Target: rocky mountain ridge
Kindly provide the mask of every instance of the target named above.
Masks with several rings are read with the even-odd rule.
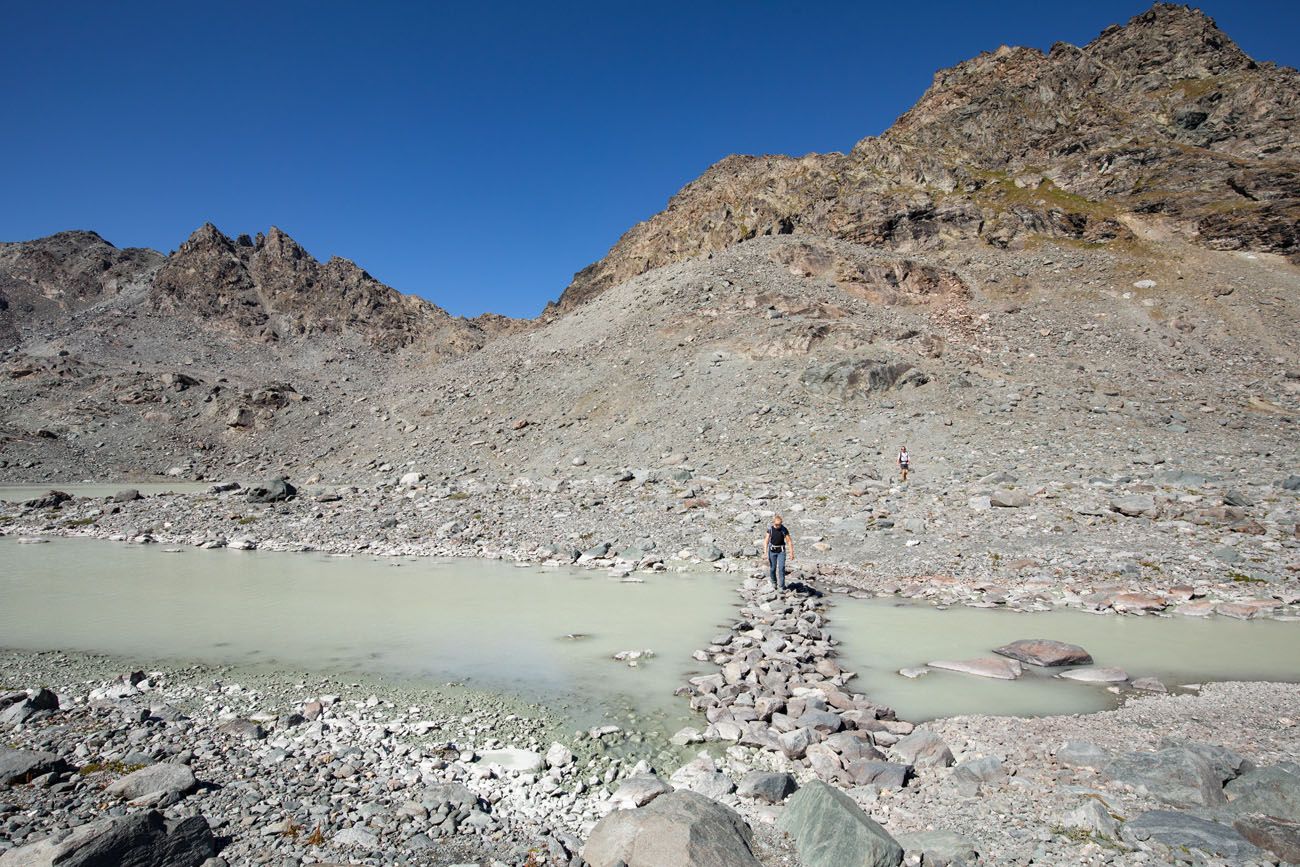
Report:
[[[1058,42],[1047,54],[1031,48],[1000,48],[937,74],[927,93],[882,136],[863,139],[848,153],[725,158],[673,197],[665,210],[629,230],[603,259],[578,273],[555,307],[564,312],[638,273],[765,235],[815,234],[904,251],[969,242],[1021,248],[1045,237],[1102,245],[1133,241],[1128,216],[1158,218],[1165,229],[1207,247],[1284,253],[1296,261],[1300,207],[1300,72],[1251,60],[1205,14],[1181,5],[1158,4],[1123,27],[1112,26],[1083,48]]]
[[[0,244],[0,333],[11,348],[22,341],[24,330],[57,325],[100,304],[115,303],[187,319],[233,336],[267,342],[308,340],[325,334],[362,346],[387,352],[418,342],[435,357],[449,357],[480,348],[491,335],[512,328],[514,320],[489,314],[472,320],[452,316],[440,307],[382,284],[349,260],[337,256],[321,264],[287,234],[273,226],[266,235],[227,237],[210,223],[198,228],[171,256],[138,247],[120,250],[93,232],[66,232],[34,241]]]

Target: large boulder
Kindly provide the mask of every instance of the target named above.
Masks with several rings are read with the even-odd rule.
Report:
[[[107,789],[107,793],[131,800],[155,794],[174,802],[197,788],[197,781],[192,771],[187,765],[164,762],[148,766],[127,775],[109,785]]]
[[[1256,769],[1254,764],[1250,760],[1230,749],[1217,745],[1195,742],[1181,741],[1167,737],[1161,739],[1160,748],[1184,748],[1200,755],[1214,768],[1221,781],[1227,782]]]
[[[215,843],[207,820],[200,816],[167,821],[160,813],[151,810],[97,821],[74,829],[61,839],[50,838],[17,848],[0,855],[0,867],[146,867],[196,867],[215,855]]]
[[[266,503],[277,502],[290,499],[297,494],[297,489],[284,478],[274,478],[258,484],[251,485],[247,490],[247,499],[253,503]]]
[[[893,746],[893,753],[904,763],[917,768],[938,767],[950,767],[954,762],[954,757],[946,743],[935,734],[924,729],[917,729],[900,740]]]
[[[994,649],[994,653],[1015,659],[1021,662],[1046,667],[1076,665],[1091,665],[1094,659],[1085,649],[1077,645],[1049,639],[1022,639]]]
[[[740,797],[749,798],[770,804],[779,804],[799,788],[793,776],[787,773],[755,771],[744,776],[737,788],[737,793]]]
[[[1257,814],[1300,823],[1300,776],[1276,765],[1248,772],[1229,782],[1225,788],[1230,799],[1233,812],[1240,814]]]
[[[54,771],[66,770],[66,764],[57,755],[41,751],[34,751],[0,746],[0,785],[9,785],[25,783],[38,776]]]
[[[1234,859],[1261,859],[1266,854],[1231,827],[1183,813],[1163,810],[1145,812],[1124,824],[1122,832],[1124,838],[1141,842],[1155,841],[1180,851],[1197,850],[1208,855]]]
[[[1154,752],[1136,752],[1117,757],[1104,767],[1103,773],[1111,779],[1131,786],[1173,806],[1184,807],[1207,807],[1223,805],[1227,802],[1218,773],[1203,756],[1184,748],[1167,748]]]
[[[39,509],[42,508],[58,508],[65,502],[71,501],[74,497],[70,494],[56,490],[51,490],[44,495],[40,497],[25,501],[21,505],[27,508]]]
[[[792,796],[778,822],[778,827],[793,837],[802,867],[896,867],[903,859],[903,849],[887,831],[867,815],[848,795],[820,781],[811,781]]]
[[[600,821],[592,831],[581,854],[590,867],[613,867],[619,863],[634,867],[762,867],[751,850],[752,834],[747,824],[732,810],[695,792],[683,790],[661,795],[641,809],[615,811]]]
[[[33,695],[29,696],[20,692],[15,695],[16,700],[6,704],[0,712],[0,724],[11,725],[23,723],[40,713],[45,712],[45,715],[59,708],[59,700],[56,694],[48,689],[42,688]]]

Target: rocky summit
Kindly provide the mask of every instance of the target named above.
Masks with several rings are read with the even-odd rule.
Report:
[[[318,862],[572,864],[1020,864],[1279,863],[1296,853],[1297,687],[1285,684],[1167,684],[1032,628],[900,674],[1091,687],[1124,696],[1117,711],[1038,719],[963,717],[913,725],[862,692],[835,647],[836,597],[879,595],[1026,612],[1066,608],[1119,617],[1300,619],[1300,128],[1300,72],[1249,57],[1201,11],[1161,3],[1081,47],[999,48],[940,73],[911,111],[846,153],[724,158],[575,277],[537,319],[463,318],[385,285],[348,259],[318,260],[282,230],[230,237],[208,223],[172,252],[118,248],[89,230],[0,244],[0,481],[29,492],[0,500],[0,534],[28,544],[71,534],[141,544],[403,556],[456,555],[604,569],[631,584],[662,570],[708,571],[737,580],[739,617],[698,652],[678,694],[700,721],[671,740],[704,751],[677,768],[640,733],[597,727],[573,739],[556,721],[426,701],[412,692],[270,680],[251,690],[201,667],[125,675],[116,660],[7,652],[0,669],[0,862],[190,864]],[[767,588],[760,547],[773,514],[783,513],[796,545],[789,593]],[[121,483],[115,495],[80,496],[73,482]],[[635,649],[619,663],[678,664]]]

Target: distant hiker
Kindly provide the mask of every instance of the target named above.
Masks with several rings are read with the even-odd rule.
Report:
[[[910,456],[906,445],[902,445],[898,457],[898,462],[902,483],[907,481],[910,463]]]
[[[765,536],[764,547],[767,553],[770,579],[775,590],[785,590],[785,565],[788,559],[793,559],[793,539],[780,514],[775,514]]]

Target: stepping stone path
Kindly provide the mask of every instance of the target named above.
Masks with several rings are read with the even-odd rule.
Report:
[[[790,590],[777,594],[762,579],[750,577],[739,590],[744,600],[737,621],[694,656],[718,667],[718,671],[693,677],[681,691],[689,695],[692,709],[704,713],[710,723],[702,734],[705,741],[738,743],[780,753],[799,766],[811,768],[818,779],[859,786],[883,774],[901,785],[909,769],[901,764],[898,771],[878,766],[888,764],[877,747],[889,747],[914,730],[912,724],[897,720],[892,709],[878,706],[846,685],[856,676],[841,669],[827,625],[827,602],[820,594]]]

